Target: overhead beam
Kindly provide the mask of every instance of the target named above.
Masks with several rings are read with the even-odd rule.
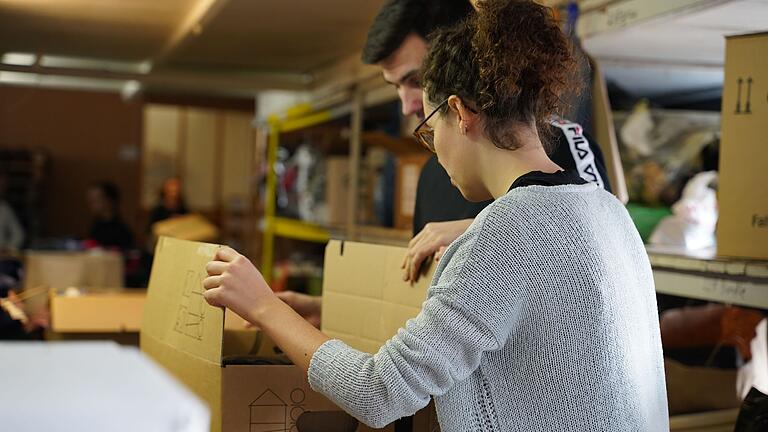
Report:
[[[53,67],[48,67],[37,64],[31,66],[0,64],[0,71],[22,73],[60,76],[127,81],[137,81],[141,84],[155,88],[192,89],[208,91],[220,91],[246,93],[270,89],[297,90],[303,90],[307,88],[306,74],[252,72],[244,73],[211,73],[171,70],[161,70],[147,74],[117,71]]]
[[[160,49],[151,60],[153,69],[165,63],[171,58],[174,53],[178,51],[203,32],[205,28],[220,12],[230,0],[198,0],[185,15],[176,28],[171,33]]]

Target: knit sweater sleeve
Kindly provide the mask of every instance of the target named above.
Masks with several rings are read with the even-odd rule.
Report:
[[[344,410],[370,426],[380,428],[403,416],[411,415],[427,405],[432,395],[442,395],[475,371],[479,365],[484,352],[496,350],[503,346],[515,315],[509,297],[501,293],[511,291],[493,279],[494,268],[499,268],[490,255],[494,250],[480,247],[474,242],[448,251],[451,260],[442,274],[450,274],[442,287],[439,283],[431,288],[431,295],[416,318],[412,319],[374,355],[355,350],[338,340],[328,341],[317,350],[310,363],[309,380],[311,387],[327,396]]]

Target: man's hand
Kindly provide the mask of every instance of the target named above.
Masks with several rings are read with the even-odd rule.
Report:
[[[322,308],[321,297],[303,294],[292,291],[284,291],[276,293],[277,297],[279,298],[315,327],[320,329],[321,317],[321,312]]]
[[[462,234],[463,234],[472,223],[473,219],[464,219],[455,221],[429,223],[410,241],[406,255],[401,266],[403,270],[403,280],[415,282],[418,280],[422,263],[429,257],[435,254],[435,259],[439,260],[446,247]]]
[[[262,312],[280,302],[263,278],[261,274],[248,259],[229,247],[223,247],[218,251],[213,260],[207,264],[206,269],[209,277],[205,279],[203,285],[206,290],[204,297],[210,305],[229,308],[241,317],[259,327],[258,320]]]

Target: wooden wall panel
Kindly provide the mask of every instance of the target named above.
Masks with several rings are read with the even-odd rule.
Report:
[[[222,205],[226,206],[236,202],[248,204],[251,194],[252,181],[255,174],[253,170],[254,162],[255,140],[254,131],[251,125],[252,116],[238,113],[225,113],[223,117],[224,124],[223,143],[222,174],[221,193]]]
[[[146,209],[151,209],[156,205],[159,199],[159,191],[162,184],[167,178],[178,175],[178,156],[180,135],[179,131],[182,112],[180,108],[172,105],[147,105],[144,110],[144,121],[143,142],[144,148],[143,169],[142,206]]]
[[[201,211],[209,211],[217,207],[215,188],[217,171],[216,167],[217,153],[217,111],[192,108],[186,108],[186,128],[184,149],[181,158],[183,162],[183,169],[182,173],[185,198],[190,209]]]
[[[60,90],[29,87],[18,87],[3,85],[0,89],[0,148],[33,148],[45,150],[50,155],[50,166],[45,183],[41,221],[41,235],[46,236],[86,236],[92,218],[86,206],[86,189],[91,182],[108,180],[117,184],[123,194],[122,215],[137,232],[139,228],[139,213],[142,111],[141,104],[122,101],[119,94],[90,91]]]

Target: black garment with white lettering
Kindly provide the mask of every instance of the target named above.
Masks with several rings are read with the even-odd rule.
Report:
[[[413,225],[414,235],[421,231],[427,223],[473,218],[492,201],[475,203],[465,200],[457,188],[450,183],[450,179],[443,167],[439,165],[434,155],[428,161],[423,168],[418,183]],[[553,131],[553,148],[549,155],[552,160],[567,172],[572,171],[588,182],[593,182],[610,191],[606,167],[601,150],[592,138],[584,133],[580,125],[559,118],[550,124],[557,129]]]
[[[582,178],[573,170],[567,170],[553,173],[546,173],[539,171],[532,171],[521,176],[515,180],[508,190],[508,192],[516,188],[535,185],[546,186],[553,186],[574,184],[573,185],[587,184],[588,182]]]

